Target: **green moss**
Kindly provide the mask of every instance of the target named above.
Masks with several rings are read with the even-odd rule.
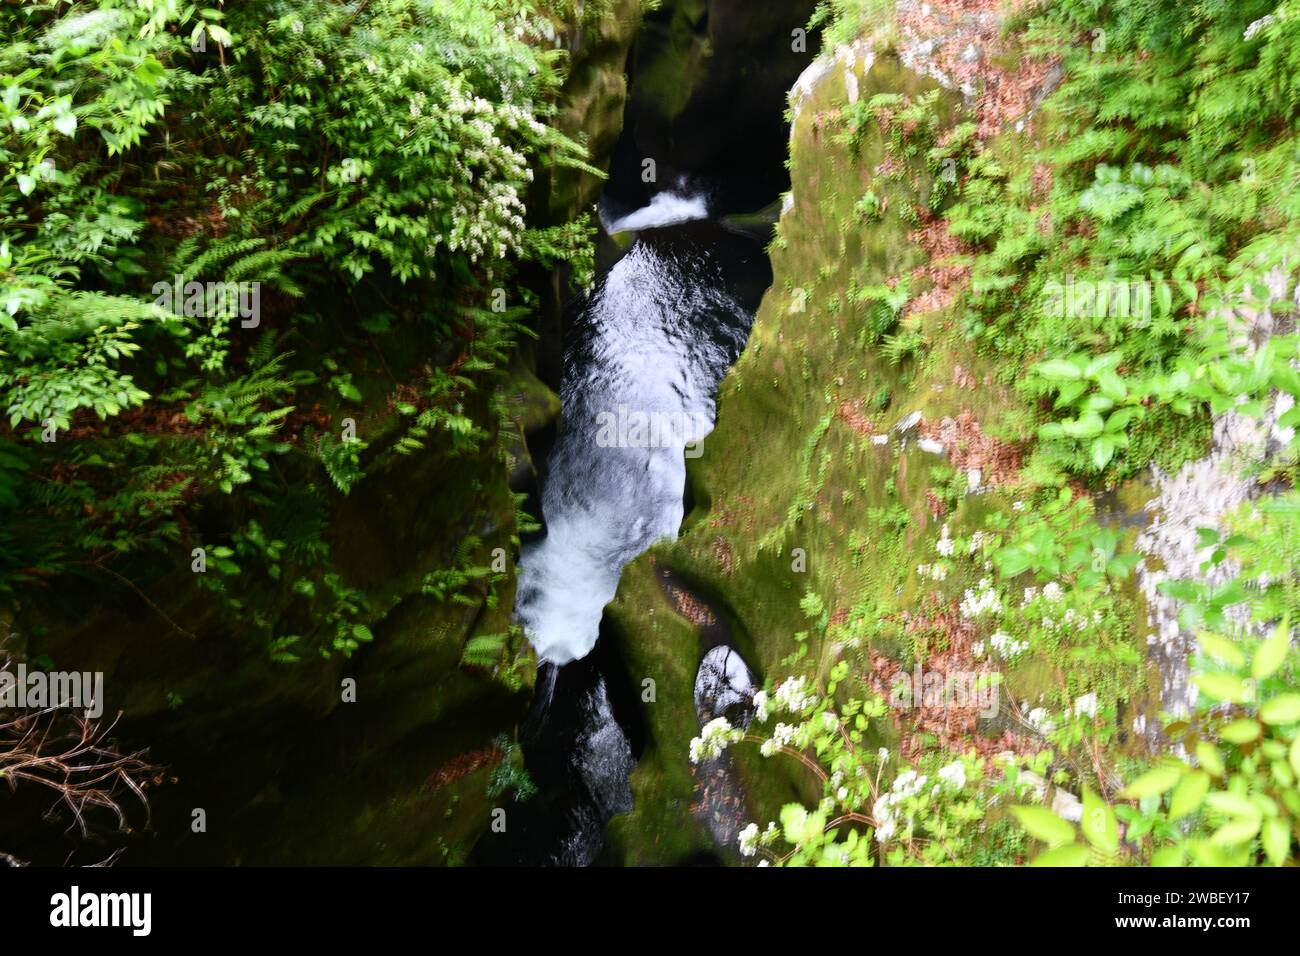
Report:
[[[632,865],[657,865],[682,863],[712,847],[708,833],[690,811],[694,789],[687,745],[698,730],[693,699],[695,678],[701,656],[698,635],[688,622],[676,614],[655,579],[654,562],[659,549],[652,549],[624,569],[617,598],[607,607],[606,616],[632,686],[640,689],[647,678],[654,681],[655,700],[641,704],[645,729],[645,746],[630,780],[635,804],[632,813],[613,818],[607,830],[605,856]]]

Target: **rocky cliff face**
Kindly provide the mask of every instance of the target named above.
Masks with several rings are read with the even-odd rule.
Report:
[[[632,81],[625,130],[614,153],[612,170],[625,202],[638,206],[657,189],[673,186],[683,174],[707,182],[720,193],[715,197],[727,211],[745,211],[762,205],[785,187],[786,131],[783,116],[786,90],[815,52],[816,39],[807,37],[804,29],[815,4],[809,0],[776,4],[749,3],[744,0],[670,0],[649,14],[627,62]],[[649,159],[655,162],[655,182],[644,182],[644,163]]]

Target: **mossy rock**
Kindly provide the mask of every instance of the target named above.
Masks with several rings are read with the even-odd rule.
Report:
[[[843,401],[878,407],[873,398],[883,386],[897,396],[880,431],[917,407],[932,413],[927,386],[952,367],[920,371],[891,367],[874,344],[861,342],[862,309],[837,298],[844,289],[905,275],[926,261],[926,253],[908,238],[913,228],[897,211],[907,202],[924,201],[932,180],[922,158],[910,159],[904,176],[884,179],[874,172],[886,158],[886,141],[877,131],[864,136],[856,153],[837,137],[829,120],[847,101],[842,69],[828,74],[801,110],[792,139],[793,207],[783,215],[772,251],[774,280],[759,310],[746,351],[719,389],[718,426],[687,470],[693,508],[676,543],[661,546],[627,567],[610,611],[633,675],[663,673],[684,684],[679,692],[661,682],[659,703],[643,707],[653,740],[633,777],[636,811],[612,829],[629,862],[674,862],[701,848],[694,820],[673,836],[634,837],[644,825],[657,835],[665,815],[688,803],[693,792],[686,746],[699,729],[689,700],[700,651],[693,627],[674,614],[652,579],[652,559],[697,583],[731,616],[746,645],[742,652],[761,679],[800,671],[821,680],[844,651],[816,627],[799,604],[807,592],[817,593],[832,612],[887,588],[893,601],[893,564],[918,561],[914,549],[928,518],[925,492],[933,456],[912,446],[877,448],[838,413]],[[774,820],[786,801],[816,802],[820,790],[793,761],[762,758],[747,744],[734,751],[754,821]],[[858,83],[861,98],[887,92],[919,96],[936,84],[905,69],[892,57],[880,56]],[[854,206],[868,187],[890,199],[890,212],[871,223],[857,222]],[[894,508],[910,527],[886,534],[869,514]],[[954,99],[944,94],[938,109],[940,125],[953,122]],[[878,542],[879,551],[860,553],[853,542]],[[799,572],[794,548],[803,548],[807,569]],[[799,659],[798,631],[807,634]]]

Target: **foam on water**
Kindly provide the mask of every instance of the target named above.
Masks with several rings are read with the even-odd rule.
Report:
[[[681,444],[612,446],[600,437],[599,420],[623,406],[643,415],[685,415],[713,427],[715,387],[743,347],[751,316],[724,287],[720,268],[707,244],[659,234],[655,242],[639,241],[601,280],[589,304],[575,320],[562,387],[563,427],[549,458],[550,467],[541,496],[547,536],[522,548],[516,613],[541,658],[559,664],[585,656],[596,643],[603,608],[614,596],[622,567],[659,539],[675,538],[682,520],[686,470]]]
[[[625,232],[664,227],[708,218],[708,210],[705,197],[701,194],[685,196],[665,190],[655,195],[649,204],[608,224],[606,229],[611,235]]]

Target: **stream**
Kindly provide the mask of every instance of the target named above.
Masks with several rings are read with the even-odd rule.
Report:
[[[490,864],[589,865],[598,861],[604,827],[612,815],[633,809],[628,779],[641,746],[637,697],[619,663],[599,638],[603,608],[614,597],[622,567],[658,540],[675,537],[683,519],[687,457],[707,453],[718,384],[744,348],[754,311],[772,276],[762,244],[726,228],[710,211],[706,194],[662,192],[641,209],[627,211],[605,201],[601,216],[609,235],[632,239],[576,310],[568,329],[561,394],[564,423],[548,457],[541,497],[545,535],[522,548],[516,612],[541,660],[534,703],[521,731],[526,766],[540,792],[527,801],[508,804],[506,833],[485,835],[475,852],[479,862]]]
[[[675,199],[635,212],[615,223],[648,223],[626,253],[602,278],[572,328],[562,392],[564,430],[552,450],[542,500],[547,536],[522,549],[517,613],[541,659],[561,665],[584,656],[595,646],[603,607],[614,597],[622,567],[658,539],[674,537],[682,521],[687,455],[703,454],[713,424],[715,387],[744,346],[751,318],[738,293],[738,274],[759,266],[763,250],[704,219],[660,226],[704,205]]]

